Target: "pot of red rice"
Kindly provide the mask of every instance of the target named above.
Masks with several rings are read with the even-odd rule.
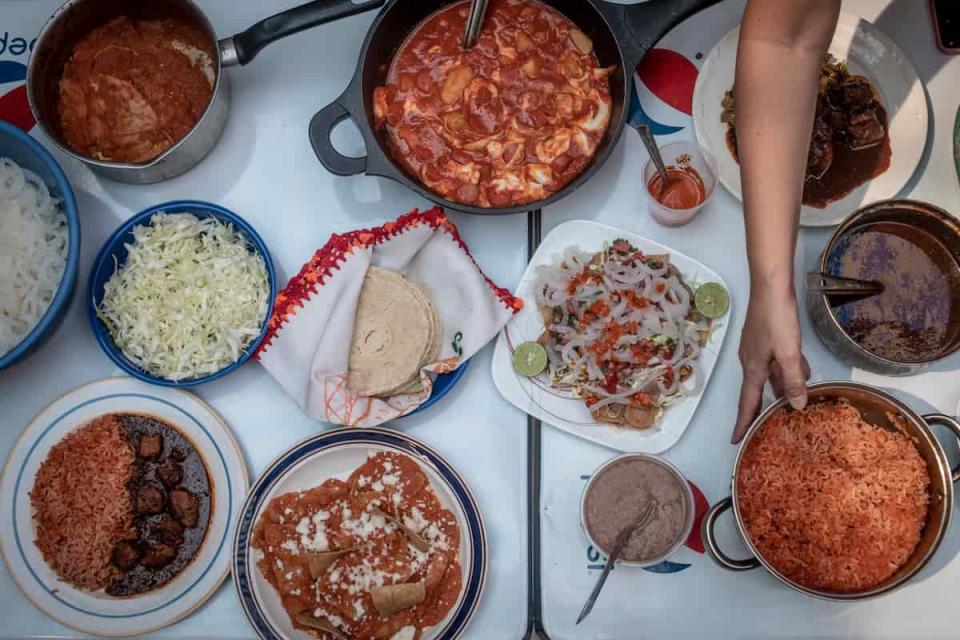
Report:
[[[733,468],[731,495],[712,506],[702,521],[702,536],[707,552],[718,565],[733,572],[763,567],[789,587],[818,598],[842,601],[861,600],[886,594],[906,583],[927,564],[936,552],[948,528],[954,500],[953,486],[960,478],[960,468],[951,469],[943,449],[930,427],[941,424],[960,439],[960,422],[941,413],[921,416],[890,394],[867,385],[843,381],[810,385],[808,407],[801,411],[792,410],[784,398],[771,405],[753,423],[742,442]],[[719,516],[731,507],[738,530],[754,557],[733,559],[719,547],[715,530]]]

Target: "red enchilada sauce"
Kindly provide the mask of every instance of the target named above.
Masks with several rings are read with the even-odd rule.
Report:
[[[405,627],[413,627],[417,638],[421,629],[439,624],[457,601],[463,585],[459,555],[460,533],[454,514],[442,507],[425,474],[410,457],[392,453],[377,453],[354,471],[346,481],[332,478],[315,488],[283,494],[271,500],[255,528],[252,545],[264,554],[258,563],[260,571],[277,591],[295,627],[327,639],[335,636],[303,622],[313,619],[330,625],[345,637],[355,640],[387,639]],[[424,582],[424,600],[386,616],[379,614],[370,592],[380,586]],[[309,567],[310,558],[326,552],[351,549],[321,571]],[[429,546],[425,551],[419,550],[410,535],[395,523],[399,522]]]
[[[137,21],[121,16],[92,31],[75,45],[60,80],[57,110],[61,132],[67,145],[78,154],[99,160],[138,163],[150,161],[184,138],[201,118],[213,95],[213,61],[216,57],[207,35],[197,27],[176,19]]]
[[[535,0],[490,0],[485,23],[475,44],[468,52],[460,49],[469,2],[453,3],[423,20],[401,45],[392,62],[385,85],[376,88],[373,97],[376,128],[384,133],[389,154],[410,174],[435,193],[456,202],[483,207],[506,207],[540,200],[563,188],[589,165],[609,125],[611,104],[608,76],[614,68],[600,68],[590,39],[562,14]]]

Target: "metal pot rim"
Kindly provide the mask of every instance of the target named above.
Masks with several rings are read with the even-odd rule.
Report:
[[[811,394],[827,390],[855,390],[872,396],[887,403],[928,436],[944,474],[944,499],[946,503],[940,521],[936,523],[927,522],[925,526],[937,525],[938,530],[935,540],[923,556],[912,569],[896,578],[891,577],[883,583],[868,590],[856,592],[835,592],[821,591],[804,586],[789,579],[772,566],[757,549],[747,532],[740,512],[736,480],[744,454],[753,436],[772,414],[789,403],[786,398],[780,398],[762,412],[749,427],[739,446],[731,475],[731,505],[737,530],[750,552],[769,573],[791,588],[819,599],[831,601],[857,601],[884,595],[904,585],[926,566],[935,554],[948,530],[952,515],[953,487],[948,461],[941,445],[924,419],[906,404],[884,390],[865,384],[846,380],[831,380],[808,385],[808,390]],[[931,482],[937,480],[931,475]]]
[[[220,90],[223,72],[222,53],[216,33],[205,12],[192,0],[179,0],[192,7],[211,40],[215,52],[214,69],[214,83],[210,99],[204,111],[191,129],[180,140],[153,159],[145,163],[128,163],[99,160],[76,153],[60,140],[46,123],[36,104],[35,91],[35,70],[36,53],[40,48],[40,44],[56,24],[67,17],[69,8],[84,0],[67,0],[47,19],[36,39],[36,43],[29,57],[26,82],[29,107],[36,122],[50,141],[60,150],[83,163],[107,169],[134,170],[144,170],[160,164],[177,151],[200,127],[213,107],[217,95]]]
[[[927,202],[903,198],[892,198],[871,203],[856,210],[847,216],[834,230],[828,239],[820,256],[817,266],[819,273],[826,273],[831,249],[837,244],[842,237],[860,226],[864,215],[895,206],[906,206],[923,209],[929,213],[950,221],[954,218],[943,209]],[[889,359],[867,350],[854,340],[841,325],[825,294],[821,294],[818,298],[819,303],[824,307],[830,320],[839,330],[846,344],[865,357],[878,361],[884,365],[892,367],[909,367],[917,369],[933,364],[949,356],[951,352],[946,352],[931,359],[913,362],[903,362]]]

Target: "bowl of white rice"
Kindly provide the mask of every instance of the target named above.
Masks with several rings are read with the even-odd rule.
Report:
[[[21,360],[40,347],[60,323],[67,311],[77,279],[80,242],[80,227],[74,193],[58,163],[36,140],[16,127],[0,120],[0,371]]]

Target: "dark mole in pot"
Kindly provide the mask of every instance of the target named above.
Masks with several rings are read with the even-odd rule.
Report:
[[[658,504],[648,524],[630,537],[620,557],[624,561],[642,562],[662,556],[675,544],[683,533],[692,509],[688,493],[675,473],[657,462],[641,458],[627,458],[615,462],[601,471],[590,484],[585,500],[584,513],[586,528],[603,553],[609,554],[619,533],[636,521],[651,498],[655,498]]]

